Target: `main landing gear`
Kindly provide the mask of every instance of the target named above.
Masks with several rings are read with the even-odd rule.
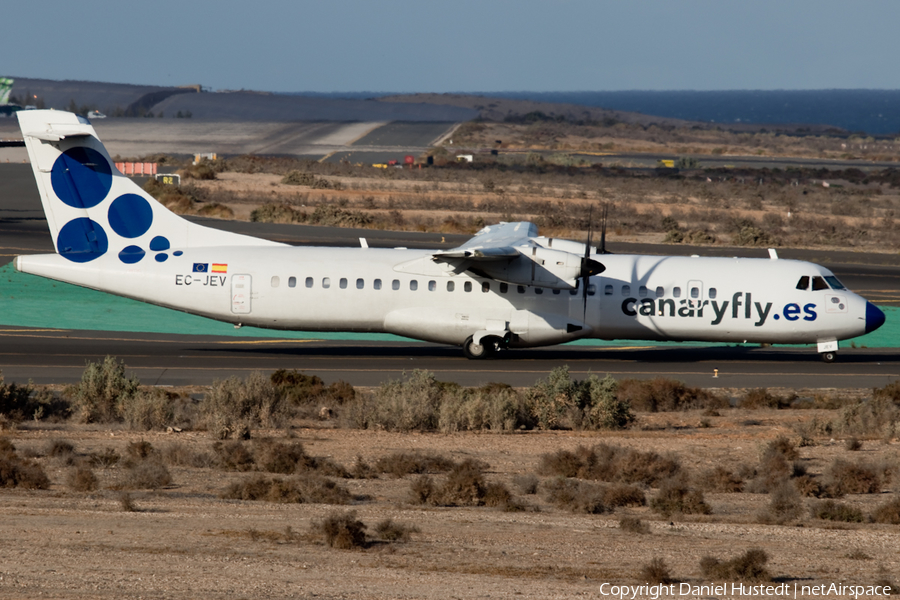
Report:
[[[485,336],[480,339],[479,343],[475,343],[473,336],[469,336],[463,344],[463,351],[466,358],[473,360],[482,360],[492,357],[499,349],[507,347],[504,339],[496,336]]]

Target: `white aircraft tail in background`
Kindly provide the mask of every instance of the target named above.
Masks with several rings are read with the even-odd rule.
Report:
[[[557,344],[581,338],[770,343],[814,343],[826,361],[834,360],[839,340],[860,336],[883,325],[884,313],[846,288],[827,269],[808,262],[777,259],[713,258],[599,254],[587,244],[538,236],[536,225],[524,222],[486,226],[464,245],[450,250],[296,247],[203,227],[172,213],[116,169],[88,120],[64,111],[36,110],[17,113],[57,254],[18,256],[14,264],[18,270],[228,322],[259,327],[311,331],[387,332],[423,340],[459,345],[470,358],[484,358],[502,349]]]

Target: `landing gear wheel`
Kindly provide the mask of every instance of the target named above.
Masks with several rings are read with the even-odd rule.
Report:
[[[836,359],[836,352],[824,352],[820,354],[822,360],[827,363],[833,363]]]
[[[463,352],[468,359],[477,360],[485,359],[491,356],[496,350],[496,345],[491,338],[482,338],[481,343],[479,344],[474,343],[473,337],[469,336],[463,345]]]

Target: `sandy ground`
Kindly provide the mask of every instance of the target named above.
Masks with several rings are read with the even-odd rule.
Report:
[[[36,456],[53,483],[46,491],[1,490],[0,495],[0,598],[435,598],[602,598],[603,583],[639,585],[639,570],[654,557],[663,558],[673,577],[697,586],[705,583],[698,562],[706,554],[727,560],[755,546],[768,552],[768,567],[778,583],[812,585],[831,582],[870,585],[880,579],[900,580],[900,528],[891,525],[830,523],[805,516],[785,526],[761,524],[756,515],[770,500],[765,494],[705,494],[713,514],[663,518],[646,507],[625,509],[606,515],[573,514],[550,505],[542,495],[522,494],[513,479],[536,471],[541,454],[602,442],[676,455],[692,475],[712,466],[756,465],[764,444],[782,434],[795,437],[791,426],[814,415],[816,411],[748,411],[731,408],[720,417],[704,417],[698,412],[640,415],[640,428],[623,433],[529,432],[514,434],[404,434],[331,428],[330,422],[303,422],[290,430],[253,433],[302,442],[308,453],[351,466],[359,455],[369,462],[404,448],[432,451],[457,460],[472,458],[488,462],[487,481],[504,483],[526,509],[517,513],[482,507],[438,508],[409,504],[410,477],[340,480],[352,493],[366,498],[349,507],[224,500],[218,497],[227,485],[250,475],[209,468],[170,467],[175,483],[161,490],[130,491],[138,511],[124,512],[115,485],[123,480],[121,467],[97,468],[99,492],[74,493],[65,483],[71,466],[45,455],[51,440],[69,440],[81,456],[110,447],[123,454],[128,441],[147,440],[160,450],[176,441],[197,452],[209,452],[212,441],[205,432],[139,434],[105,426],[30,426],[5,433],[21,454]],[[409,543],[376,544],[366,550],[336,550],[310,533],[310,524],[336,510],[353,509],[370,530],[385,517],[420,528]],[[859,453],[845,450],[843,440],[822,440],[815,446],[800,448],[802,463],[813,473],[822,473],[836,456],[855,461],[897,461],[898,445],[867,440]],[[848,496],[841,500],[867,511],[893,497],[897,484],[889,483],[880,494]],[[647,535],[619,530],[618,519],[625,514],[641,518],[651,527]]]

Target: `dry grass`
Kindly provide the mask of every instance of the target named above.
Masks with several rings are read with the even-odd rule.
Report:
[[[865,521],[865,517],[862,511],[856,508],[843,503],[836,502],[832,500],[825,500],[813,504],[810,508],[810,513],[813,518],[832,521],[861,523]]]
[[[453,468],[456,463],[452,460],[436,454],[417,451],[400,451],[381,457],[375,463],[374,468],[377,472],[390,474],[399,477],[411,474],[440,473],[446,472]]]
[[[5,488],[19,487],[25,489],[47,489],[50,485],[50,481],[39,464],[35,462],[21,457],[17,454],[15,446],[5,438],[0,438],[0,487]]]
[[[94,491],[98,488],[99,484],[97,477],[89,467],[85,466],[77,466],[68,473],[67,480],[67,484],[73,491],[84,492]]]
[[[690,387],[679,381],[658,377],[651,380],[624,379],[619,382],[618,394],[620,399],[628,402],[634,410],[646,412],[665,412],[698,409],[707,409],[728,408],[728,400],[702,388]]]

